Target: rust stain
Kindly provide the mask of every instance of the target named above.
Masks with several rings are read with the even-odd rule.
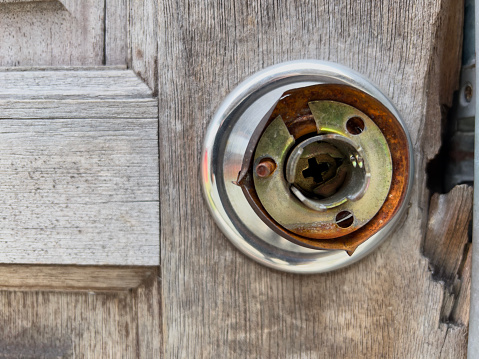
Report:
[[[410,160],[408,151],[403,150],[408,147],[407,137],[401,125],[390,111],[381,103],[364,92],[346,85],[329,84],[325,85],[318,85],[292,90],[285,92],[263,127],[264,130],[276,117],[281,116],[288,129],[295,139],[313,133],[317,133],[316,125],[308,104],[312,101],[330,100],[345,103],[361,111],[374,121],[386,138],[391,154],[393,166],[393,175],[389,193],[383,205],[377,214],[366,224],[352,233],[334,238],[320,238],[322,233],[328,233],[333,228],[325,228],[325,232],[317,228],[304,228],[299,235],[285,229],[278,224],[266,211],[262,205],[255,191],[252,176],[252,167],[250,159],[245,158],[238,182],[251,206],[264,222],[278,234],[296,244],[315,249],[340,249],[345,250],[351,255],[358,246],[376,233],[388,223],[398,211],[405,199],[409,177]],[[259,136],[255,136],[249,146],[253,154]],[[341,232],[341,228],[331,223],[336,233]]]

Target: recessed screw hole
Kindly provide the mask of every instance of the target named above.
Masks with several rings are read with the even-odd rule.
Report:
[[[364,130],[365,124],[364,126],[364,121],[359,117],[352,117],[347,121],[346,126],[347,129],[349,133],[353,135],[357,135],[361,134]]]
[[[340,211],[336,216],[335,220],[337,225],[342,228],[346,228],[350,227],[353,223],[354,221],[354,217],[352,213],[348,211]]]

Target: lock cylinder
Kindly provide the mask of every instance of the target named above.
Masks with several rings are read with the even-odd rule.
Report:
[[[353,105],[358,97],[374,102],[368,95],[356,93],[354,97],[347,98],[344,94],[358,91],[353,88],[342,85],[316,85],[309,87],[291,90],[283,94],[260,130],[260,135],[252,138],[249,145],[253,158],[245,158],[237,183],[241,186],[251,205],[270,227],[292,242],[314,249],[344,249],[351,254],[368,236],[387,222],[383,208],[388,198],[396,197],[400,189],[390,185],[405,175],[398,172],[399,165],[394,172],[394,161],[399,159],[392,157],[390,147],[398,147],[388,137],[401,141],[401,134],[396,132],[399,128],[389,125],[396,121],[384,108],[360,106],[364,111]],[[386,127],[385,120],[390,122]]]
[[[300,60],[280,64],[267,68],[241,83],[222,103],[211,122],[204,143],[201,166],[201,180],[207,205],[219,227],[226,236],[239,250],[260,263],[279,270],[297,273],[316,273],[334,270],[355,262],[375,249],[395,227],[406,212],[408,200],[412,189],[414,168],[412,146],[406,127],[391,101],[363,76],[341,65],[317,60]]]

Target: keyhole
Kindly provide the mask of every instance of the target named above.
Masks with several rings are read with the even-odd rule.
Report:
[[[319,183],[323,182],[323,179],[322,174],[328,171],[330,167],[330,164],[325,162],[318,163],[315,158],[312,158],[308,159],[308,168],[304,170],[303,171],[302,173],[305,179],[306,178],[312,177],[315,182]]]

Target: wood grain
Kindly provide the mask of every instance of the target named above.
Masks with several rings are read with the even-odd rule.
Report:
[[[0,99],[0,119],[38,119],[40,115],[43,120],[50,119],[79,119],[84,118],[135,119],[158,118],[158,103],[156,99],[139,99],[131,99],[117,100],[113,99],[69,100],[24,100],[8,99],[4,100]]]
[[[105,0],[105,7],[105,65],[123,65],[127,64],[128,52],[128,7],[127,0]]]
[[[44,65],[48,66],[71,65],[99,65],[103,64],[104,50],[104,1],[91,0],[79,1],[64,1],[4,2],[0,3],[0,66],[37,66]]]
[[[428,220],[429,193],[425,187],[425,164],[440,146],[439,106],[443,104],[451,86],[442,91],[441,72],[435,66],[444,69],[452,82],[459,52],[458,30],[461,26],[462,3],[451,0],[430,1],[338,2],[333,0],[283,3],[254,0],[243,2],[167,0],[158,4],[154,0],[128,3],[128,23],[129,65],[159,96],[160,113],[161,271],[137,289],[129,292],[104,294],[0,291],[0,357],[146,357],[187,358],[193,357],[330,358],[460,358],[465,356],[467,323],[444,323],[441,319],[445,297],[444,284],[433,279],[429,261],[421,253]],[[367,76],[392,98],[406,121],[414,140],[419,173],[407,220],[377,252],[352,267],[327,275],[302,276],[278,273],[251,262],[230,245],[215,226],[204,204],[198,181],[198,170],[202,141],[208,122],[226,94],[247,76],[271,64],[299,58],[315,58],[334,61],[350,66]],[[54,110],[55,102],[49,102],[48,118],[67,120],[74,125],[83,118],[74,109],[88,108],[102,118],[121,120],[120,109],[111,117],[104,116],[107,110],[93,108],[94,98],[88,104],[76,105]],[[9,119],[15,118],[14,111],[27,111],[28,99],[9,102]],[[467,285],[464,281],[455,306],[457,315],[466,308]],[[468,279],[468,255],[458,277]],[[437,52],[447,43],[447,51],[441,55]]]
[[[58,0],[0,0],[0,4],[14,3],[29,2],[43,2],[60,1]]]
[[[103,77],[99,69],[85,66],[79,71],[78,68],[64,68],[64,77],[51,73],[59,70],[48,66],[112,64],[122,48],[105,46],[105,54],[89,51],[87,41],[78,46],[76,39],[66,45],[61,40],[68,37],[70,28],[78,23],[71,18],[83,5],[87,11],[94,10],[87,1],[62,1],[64,8],[57,4],[0,4],[0,28],[5,25],[4,18],[21,27],[8,34],[0,31],[2,41],[16,31],[26,38],[14,44],[26,45],[21,49],[12,45],[10,52],[1,51],[0,66],[17,66],[14,71],[48,71],[49,74],[1,74],[0,89],[4,91],[0,100],[0,117],[4,145],[12,160],[11,166],[1,177],[8,196],[18,196],[12,204],[13,212],[17,203],[25,205],[25,211],[18,213],[16,220],[27,217],[36,211],[37,216],[28,225],[42,218],[52,223],[82,221],[85,217],[98,224],[97,228],[86,228],[86,233],[97,230],[95,246],[109,231],[108,222],[122,221],[128,230],[112,240],[113,245],[100,251],[106,256],[117,257],[114,246],[117,241],[135,249],[143,242],[153,240],[154,247],[141,249],[141,256],[150,257],[154,264],[158,264],[158,167],[157,127],[158,103],[146,85],[130,72],[118,73],[119,67],[103,69],[109,73]],[[158,358],[162,350],[158,268],[125,266],[136,254],[128,252],[122,267],[101,266],[0,265],[0,286],[9,290],[0,291],[0,358],[92,357],[91,358]],[[121,34],[113,33],[115,27],[123,25],[98,22],[98,26],[106,26],[105,37],[117,36],[116,46],[121,44]],[[74,196],[79,200],[71,205],[84,205],[85,212],[62,208],[61,200],[65,207]],[[134,228],[139,229],[144,223],[146,232],[135,238],[126,233]],[[61,23],[48,27],[55,15],[54,11],[62,12]],[[31,234],[53,229],[46,222],[35,230],[32,226]],[[67,172],[77,165],[78,173],[72,173],[69,179]],[[59,179],[63,184],[55,190],[52,183]],[[107,10],[119,4],[113,1],[107,2]],[[94,205],[100,214],[89,211],[88,205]],[[116,217],[122,210],[127,216],[119,219]],[[49,28],[54,36],[47,38],[46,33]],[[42,47],[41,41],[50,41],[50,45]],[[13,163],[23,163],[23,167],[14,168]],[[15,184],[19,184],[26,193],[17,190]],[[96,206],[110,206],[114,212]],[[68,228],[58,228],[70,235]],[[108,20],[116,16],[113,10]],[[84,56],[94,56],[94,62]],[[62,247],[53,249],[60,254]],[[29,49],[28,46],[38,45],[38,48]],[[18,236],[22,229],[15,227]],[[95,4],[103,7],[103,0]],[[71,260],[67,253],[63,260]],[[7,78],[11,85],[7,91]],[[87,20],[82,25],[89,27]],[[141,215],[141,208],[147,213]]]
[[[253,0],[242,2],[167,0],[159,4],[159,64],[161,243],[164,344],[164,356],[168,358],[210,357],[308,358],[465,358],[468,323],[453,325],[441,322],[445,285],[434,280],[421,250],[428,214],[429,195],[425,185],[425,166],[428,159],[440,147],[440,138],[428,136],[428,132],[440,133],[441,117],[424,118],[428,106],[436,108],[443,103],[427,96],[440,82],[441,73],[432,69],[434,57],[453,76],[459,65],[462,4],[451,0],[359,2],[317,1],[283,3]],[[405,119],[414,143],[417,163],[417,177],[408,215],[404,222],[378,251],[354,266],[330,274],[303,276],[279,273],[254,263],[238,252],[224,237],[211,218],[203,200],[198,177],[202,141],[207,125],[224,97],[242,80],[269,65],[302,57],[333,61],[349,66],[365,75],[391,98]],[[438,56],[438,49],[447,43],[448,56]]]
[[[2,248],[0,259],[1,263],[104,265],[138,265],[153,266],[159,263],[159,230],[157,120],[157,103],[148,87],[131,70],[91,70],[85,71],[62,70],[50,71],[0,71],[0,98],[2,125],[0,131],[0,162],[2,201],[0,205],[0,241]],[[108,285],[103,281],[100,286]]]
[[[50,99],[54,100],[73,99],[85,100],[100,99],[111,99],[115,100],[153,98],[152,92],[132,71],[101,68],[85,70],[69,70],[37,71],[0,71],[0,99],[23,100],[21,99],[36,100]]]
[[[441,320],[445,322],[463,325],[468,323],[469,315],[470,286],[471,282],[470,274],[471,246],[469,242],[469,226],[472,220],[473,194],[472,186],[461,185],[456,187],[447,194],[434,194],[431,199],[428,224],[423,251],[424,255],[428,258],[434,280],[444,282],[444,300],[442,306]]]
[[[128,12],[127,0],[88,1],[70,0],[0,0],[0,66],[62,66],[80,65],[85,66],[98,65],[126,65],[128,53],[127,42],[128,22]]]
[[[0,266],[0,288],[3,290],[23,290],[62,291],[72,292],[72,291],[95,292],[111,292],[126,291],[137,288],[141,285],[157,271],[157,267],[135,267],[123,266],[119,267],[107,266],[37,265],[25,265],[5,264]]]
[[[158,48],[158,32],[164,24],[158,24],[158,1],[154,0],[144,1],[137,1],[129,0],[128,23],[128,61],[129,67],[133,69],[138,76],[143,79],[156,95],[158,91],[158,72],[163,70],[158,67],[158,60],[159,52],[164,50]]]
[[[0,150],[2,154],[0,161],[2,201],[0,208],[1,217],[0,240],[1,246],[0,261],[4,263],[137,265],[158,265],[158,212],[156,146],[156,119],[132,120],[89,119],[71,120],[51,120],[21,120],[3,121],[0,133]]]
[[[79,357],[98,358],[160,358],[161,342],[161,323],[159,319],[159,311],[160,303],[157,296],[159,283],[159,277],[154,273],[149,280],[134,291],[119,293],[77,293],[0,291],[0,358],[75,358]]]

